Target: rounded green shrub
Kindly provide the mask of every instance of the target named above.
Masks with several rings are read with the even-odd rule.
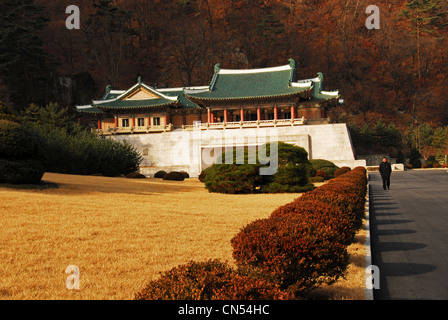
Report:
[[[41,159],[42,153],[40,148],[41,142],[40,136],[35,132],[29,128],[15,122],[7,120],[0,120],[0,183],[23,184],[34,184],[40,182],[45,171],[45,167]]]
[[[40,182],[43,175],[45,171],[41,161],[34,159],[16,159],[12,160],[8,159],[0,159],[0,183],[21,184],[35,184]]]
[[[39,145],[41,142],[38,135],[37,135],[28,128],[18,123],[7,120],[0,120],[0,156],[4,158],[24,158],[33,157],[38,151]]]
[[[253,193],[264,183],[264,177],[259,175],[259,169],[260,165],[252,164],[243,164],[239,165],[233,164],[215,164],[207,169],[207,173],[204,180],[205,186],[210,192],[214,192],[230,194],[244,194]]]
[[[255,154],[253,150],[246,150],[243,152],[233,151],[230,155],[233,160],[233,164],[228,164],[229,157],[224,153],[222,156],[222,164],[215,164],[206,169],[204,180],[205,186],[210,192],[231,193],[236,194],[262,192],[268,193],[287,192],[302,192],[311,190],[315,187],[308,182],[308,177],[314,175],[315,171],[308,159],[308,155],[305,149],[287,143],[280,142],[263,145],[259,148]],[[276,172],[272,175],[260,175],[260,169],[265,166],[268,166],[274,158],[277,163]],[[251,159],[255,159],[257,163],[251,164],[247,163]]]

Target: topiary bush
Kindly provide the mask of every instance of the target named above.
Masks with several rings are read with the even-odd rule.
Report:
[[[348,262],[347,247],[340,243],[338,234],[322,223],[313,223],[311,219],[300,215],[287,215],[280,217],[271,217],[267,219],[256,220],[244,227],[231,241],[234,257],[238,266],[242,268],[252,268],[265,274],[273,279],[279,284],[281,289],[287,289],[297,295],[301,295],[321,284],[331,284],[343,275]]]
[[[307,220],[307,223],[313,223],[318,225],[325,226],[336,232],[338,240],[342,244],[347,245],[352,243],[357,230],[355,226],[351,210],[348,215],[345,209],[328,202],[325,202],[321,199],[317,197],[310,197],[305,199],[300,198],[292,202],[277,208],[271,215],[271,217],[289,217],[300,216]]]
[[[292,192],[303,192],[313,190],[314,186],[309,182],[308,175],[308,167],[304,164],[295,164],[290,162],[278,166],[277,173],[273,175],[268,184],[264,185],[260,190],[265,193]]]
[[[126,175],[126,178],[139,179],[145,179],[146,177],[146,176],[138,172],[131,172]]]
[[[197,262],[191,261],[187,264],[178,266],[162,274],[159,279],[151,281],[139,292],[135,296],[135,300],[276,300],[291,299],[292,295],[279,289],[276,285],[263,279],[240,273],[232,269],[229,265],[218,260],[209,260],[204,262]]]
[[[342,167],[338,169],[334,172],[334,176],[335,178],[340,176],[350,171],[352,169],[349,167]]]
[[[233,164],[215,164],[207,169],[207,173],[204,180],[205,186],[210,192],[214,192],[230,194],[242,194],[255,193],[257,189],[263,184],[265,177],[259,175],[259,171],[260,165],[252,164],[243,164],[239,165]]]
[[[168,173],[163,176],[163,180],[167,180],[182,181],[185,179],[183,174],[181,172],[173,171]]]
[[[327,160],[321,159],[314,159],[310,161],[313,167],[317,170],[326,171],[327,175],[326,179],[330,179],[334,178],[334,172],[340,167],[336,166],[333,162]]]
[[[215,164],[206,169],[204,180],[205,186],[210,192],[231,193],[236,194],[262,192],[266,193],[289,192],[302,192],[311,190],[315,187],[308,181],[308,177],[315,174],[315,170],[307,159],[308,155],[306,151],[302,148],[281,142],[278,142],[275,149],[273,144],[262,145],[256,154],[251,150],[246,150],[243,152],[233,151],[230,155],[233,159],[233,164],[229,164],[225,163],[228,156],[224,153],[222,156],[222,164]],[[277,158],[278,165],[275,174],[269,175],[260,175],[260,169],[266,166],[266,161],[270,160]],[[252,164],[247,163],[249,159],[254,159],[256,163]]]
[[[329,174],[326,171],[318,169],[317,168],[315,176],[317,177],[321,177],[325,179],[324,180],[328,179]]]
[[[186,179],[190,177],[188,173],[184,171],[180,171],[180,172],[184,177]]]
[[[163,178],[167,173],[166,171],[160,170],[161,171],[157,171],[154,175],[154,178],[158,178],[163,179]]]

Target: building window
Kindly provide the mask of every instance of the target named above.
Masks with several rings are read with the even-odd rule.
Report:
[[[291,119],[291,112],[284,112],[284,119]]]
[[[154,117],[153,120],[153,125],[156,126],[160,126],[160,117]]]
[[[274,117],[274,113],[268,113],[267,115],[267,119],[270,120],[274,120],[275,116]]]
[[[259,120],[258,119],[257,114],[250,114],[250,120],[253,121]]]
[[[129,127],[129,119],[122,119],[122,127]]]
[[[145,125],[145,123],[144,118],[138,118],[138,126],[140,126],[141,127]]]
[[[236,122],[241,121],[241,116],[239,115],[235,115],[235,121],[238,121]]]

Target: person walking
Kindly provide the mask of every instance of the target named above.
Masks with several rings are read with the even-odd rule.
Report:
[[[383,183],[383,188],[385,191],[387,186],[387,189],[390,189],[390,178],[392,170],[391,168],[391,164],[388,162],[386,157],[383,157],[382,162],[379,166],[379,171],[381,175]]]

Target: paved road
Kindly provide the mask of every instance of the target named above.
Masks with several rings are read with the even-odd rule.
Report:
[[[419,299],[444,300],[448,298],[448,170],[413,170],[404,172],[393,172],[391,178],[391,190],[383,190],[380,175],[376,173],[370,174],[371,195],[370,202],[371,206],[370,217],[372,258],[372,263],[380,268],[380,289],[374,290],[374,299],[382,300],[397,299]]]

